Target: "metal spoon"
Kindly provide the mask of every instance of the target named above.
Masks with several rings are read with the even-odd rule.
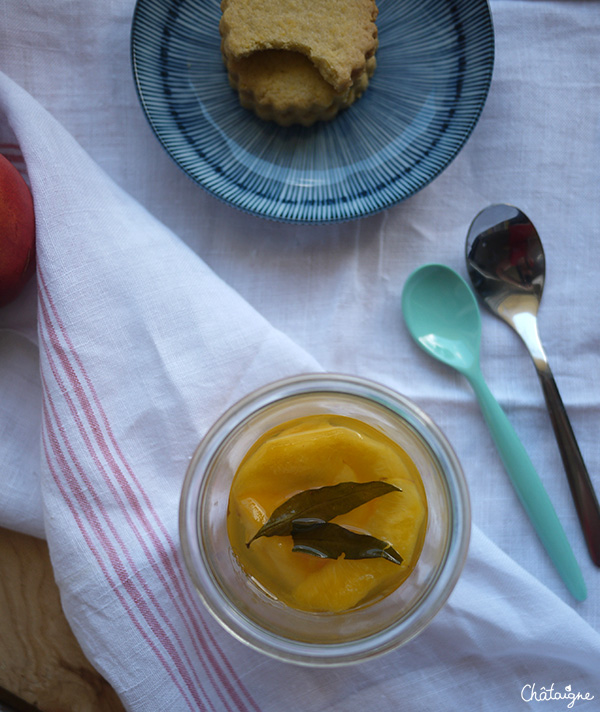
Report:
[[[499,204],[490,206],[476,216],[469,229],[466,244],[466,258],[469,275],[475,289],[493,313],[508,323],[519,335],[527,347],[537,370],[579,518],[590,555],[596,565],[600,567],[600,508],[588,473],[538,334],[537,313],[543,290],[545,275],[545,257],[541,241],[535,227],[523,212],[511,205]]]
[[[522,504],[530,518],[539,537],[568,589],[577,600],[584,600],[587,594],[584,580],[569,543],[549,497],[531,462],[527,453],[505,414],[484,381],[479,362],[481,323],[479,309],[474,295],[467,284],[456,272],[442,265],[433,264],[422,267],[411,274],[405,284],[402,296],[402,310],[407,327],[418,345],[430,355],[456,369],[468,379],[479,401],[483,413],[509,476]]]

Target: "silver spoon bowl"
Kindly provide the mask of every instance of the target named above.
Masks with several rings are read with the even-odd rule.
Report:
[[[533,224],[523,212],[514,206],[498,204],[489,206],[476,216],[469,229],[466,242],[466,259],[468,272],[474,288],[492,312],[509,324],[522,339],[532,358],[538,374],[578,515],[590,555],[596,565],[600,567],[600,508],[584,462],[540,339],[537,324],[537,315],[545,280],[545,257],[541,241]]]

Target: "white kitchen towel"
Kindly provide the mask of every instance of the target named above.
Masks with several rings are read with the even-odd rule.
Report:
[[[200,606],[184,571],[177,534],[178,497],[189,456],[204,432],[227,406],[256,387],[281,376],[320,369],[314,359],[272,326],[214,274],[189,248],[107,178],[70,136],[32,97],[4,75],[0,75],[0,112],[22,152],[36,207],[38,250],[37,294],[41,391],[39,471],[45,533],[66,614],[86,654],[116,689],[128,709],[143,712],[327,710],[350,712],[374,706],[383,711],[523,709],[525,704],[544,710],[599,709],[600,636],[575,611],[516,564],[475,528],[466,570],[448,604],[428,629],[404,648],[371,662],[345,669],[315,670],[279,663],[250,650],[220,629]],[[20,366],[17,343],[12,341],[8,366],[22,385],[11,390],[10,377],[0,381],[1,415],[35,412],[36,400],[30,341],[22,340],[21,354],[32,363]],[[12,506],[26,505],[31,493],[13,483]],[[3,426],[3,436],[19,436]]]

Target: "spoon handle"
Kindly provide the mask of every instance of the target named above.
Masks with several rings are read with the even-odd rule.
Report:
[[[575,505],[590,555],[596,565],[600,567],[600,508],[586,467],[552,373],[547,364],[540,368],[536,364],[537,371],[539,376],[548,410],[559,448]]]
[[[467,374],[478,400],[504,465],[518,496],[538,535],[561,577],[571,593],[577,600],[582,601],[587,597],[586,586],[580,569],[559,519],[548,495],[524,447],[501,407],[492,394],[479,371]]]

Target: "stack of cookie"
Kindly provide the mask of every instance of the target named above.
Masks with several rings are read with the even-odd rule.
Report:
[[[375,23],[377,8],[374,0],[221,0],[222,17],[220,24],[222,52],[231,84],[238,92],[241,104],[262,118],[275,121],[281,125],[302,124],[307,126],[319,120],[331,119],[342,109],[351,105],[366,89],[376,65],[377,31]]]

